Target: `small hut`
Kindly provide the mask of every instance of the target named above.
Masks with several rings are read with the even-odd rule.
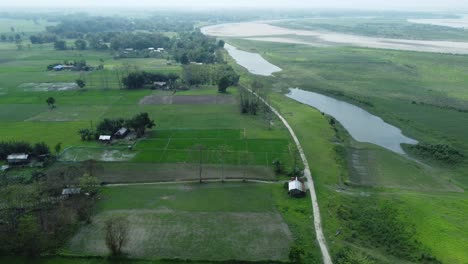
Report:
[[[121,127],[123,128],[121,128],[115,133],[114,134],[115,137],[120,139],[125,138],[125,137],[128,133],[129,132],[127,128]]]
[[[291,197],[296,197],[298,198],[303,197],[306,195],[306,191],[305,186],[302,180],[301,180],[296,177],[290,180],[288,186],[288,192]]]
[[[23,165],[29,163],[29,155],[24,153],[19,153],[21,154],[11,154],[7,156],[7,160],[10,165]]]

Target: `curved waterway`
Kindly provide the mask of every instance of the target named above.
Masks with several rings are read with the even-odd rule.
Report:
[[[320,94],[295,88],[290,90],[288,97],[313,107],[333,117],[340,122],[353,138],[357,141],[371,143],[385,148],[397,153],[404,154],[404,151],[401,146],[402,143],[413,144],[419,143],[415,140],[407,137],[403,135],[400,129],[385,122],[379,117],[371,114],[361,108],[346,102]],[[239,64],[244,67],[250,72],[254,74],[268,76],[277,71],[282,69],[270,63],[257,53],[247,52],[239,50],[233,46],[226,44],[225,47],[228,52],[235,60]]]
[[[385,122],[379,117],[371,114],[359,107],[343,101],[317,93],[303,90],[296,88],[290,90],[287,96],[297,101],[313,107],[333,117],[338,120],[354,139],[360,142],[365,142],[375,144],[400,154],[405,154],[401,146],[402,143],[413,144],[417,144],[417,141],[403,135],[400,129]]]
[[[240,50],[233,46],[226,43],[224,47],[237,63],[248,70],[251,73],[256,75],[269,76],[276,72],[281,71],[281,69],[275,65],[272,64],[263,58],[263,57],[256,53],[248,52]]]

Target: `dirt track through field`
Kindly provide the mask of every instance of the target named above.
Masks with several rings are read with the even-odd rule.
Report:
[[[309,190],[313,208],[314,223],[316,234],[316,239],[319,244],[324,264],[333,264],[326,244],[326,240],[324,236],[321,222],[320,211],[315,190],[315,188],[312,176],[308,162],[302,147],[293,129],[282,115],[273,107],[260,96],[251,90],[246,88],[248,91],[258,97],[264,104],[268,106],[283,123],[288,130],[292,137],[296,145],[301,157],[302,161],[304,165],[304,175],[307,179],[307,186]]]

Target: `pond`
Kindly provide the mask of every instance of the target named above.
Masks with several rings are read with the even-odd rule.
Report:
[[[233,46],[226,43],[224,47],[227,50],[231,57],[233,57],[238,64],[245,68],[251,73],[256,75],[269,76],[273,73],[281,71],[280,68],[270,63],[257,53],[248,52],[240,50]]]
[[[343,101],[317,93],[303,90],[296,88],[290,90],[287,96],[297,101],[313,107],[333,117],[342,124],[354,139],[360,142],[365,142],[375,144],[397,153],[404,154],[404,151],[401,146],[402,143],[413,144],[418,144],[416,140],[409,138],[402,134],[400,129],[383,121],[380,117],[373,115],[361,108]]]

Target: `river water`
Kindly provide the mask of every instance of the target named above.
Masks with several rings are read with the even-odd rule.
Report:
[[[397,153],[404,154],[404,151],[401,146],[402,143],[413,144],[417,144],[416,140],[407,137],[403,135],[400,129],[383,121],[381,118],[370,113],[361,108],[346,102],[320,94],[295,88],[290,90],[287,96],[297,101],[313,107],[333,117],[342,124],[352,137],[359,142],[365,142],[375,144]],[[229,54],[235,59],[237,63],[244,67],[253,74],[266,76],[270,75],[274,72],[281,70],[280,68],[272,64],[256,53],[242,51],[226,43],[225,47]]]
[[[226,43],[224,47],[233,58],[234,58],[237,63],[247,69],[250,73],[265,76],[269,76],[276,72],[282,71],[281,69],[267,61],[263,57],[256,53],[248,52],[240,50],[233,46]]]
[[[381,118],[370,113],[361,108],[346,102],[320,94],[295,88],[290,90],[287,96],[297,101],[311,106],[333,117],[340,122],[353,138],[358,141],[370,143],[381,146],[397,153],[404,154],[401,143],[416,144],[416,140],[407,137],[403,135],[400,129],[383,121]]]

